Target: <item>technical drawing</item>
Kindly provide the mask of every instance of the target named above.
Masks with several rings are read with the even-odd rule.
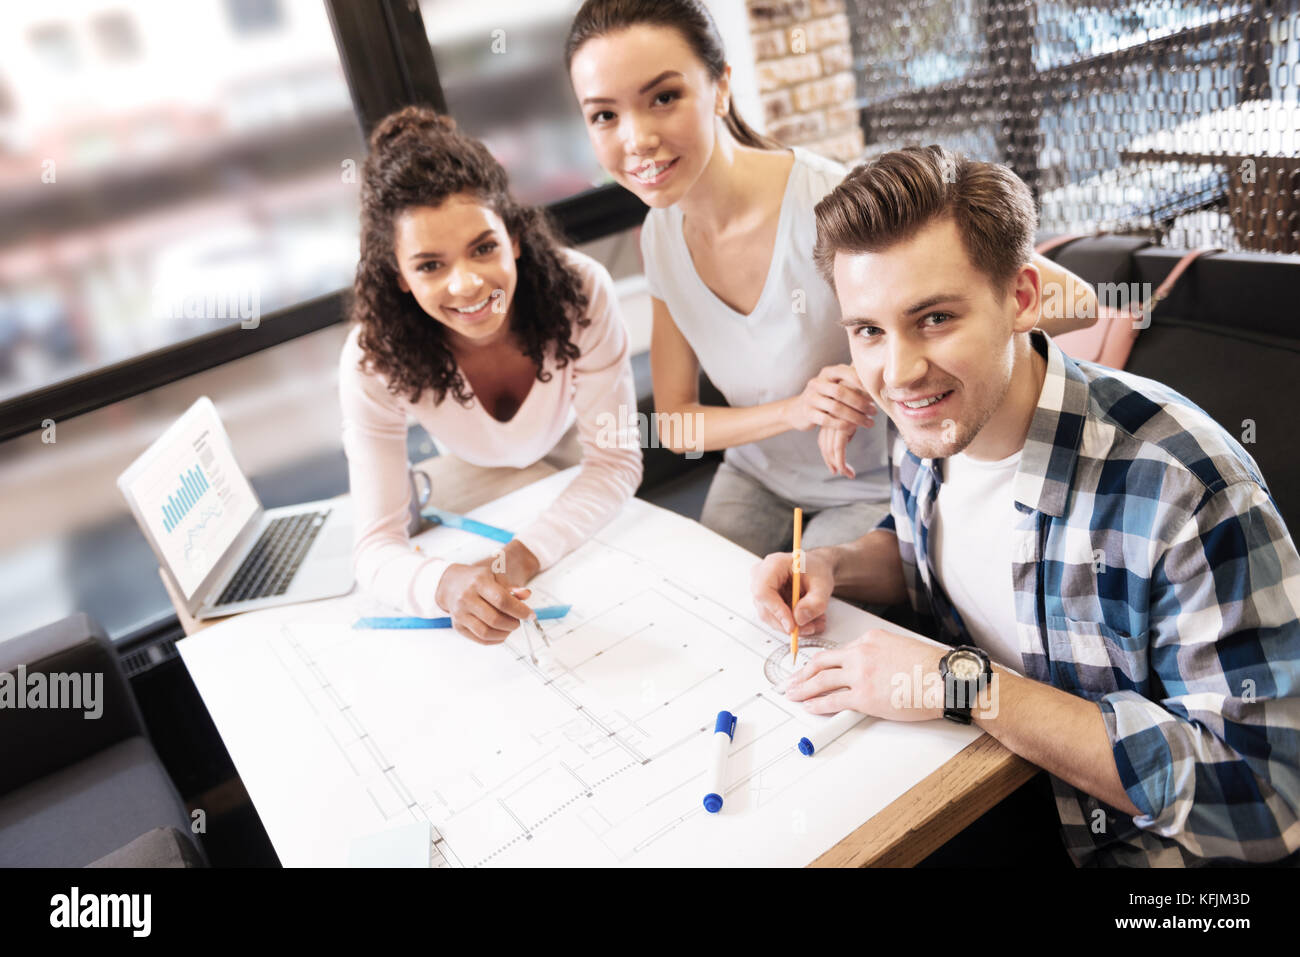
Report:
[[[815,720],[762,684],[769,656],[790,650],[744,612],[724,606],[630,554],[597,539],[551,575],[542,575],[533,586],[533,604],[575,603],[569,617],[547,623],[550,648],[536,648],[540,663],[532,665],[520,631],[500,650],[518,679],[497,685],[512,695],[510,710],[530,721],[526,732],[501,741],[488,760],[456,767],[457,747],[442,751],[434,734],[423,735],[424,754],[408,756],[391,711],[380,727],[346,689],[355,686],[378,633],[288,624],[283,631],[278,655],[325,723],[386,821],[409,815],[434,823],[434,854],[448,865],[525,864],[529,844],[562,819],[580,824],[614,862],[626,862],[683,821],[702,813],[703,750],[717,712],[726,708],[741,716],[731,768],[744,767],[738,755],[753,751],[760,763],[728,783],[726,798],[749,791],[751,781],[761,775],[763,786],[752,788],[753,799],[771,800],[782,788],[781,762],[802,772],[793,744]],[[430,640],[465,641],[445,632]]]
[[[392,612],[359,595],[254,613],[234,628],[222,623],[180,644],[182,654],[285,866],[346,862],[352,843],[412,820],[431,823],[430,861],[436,866],[803,865],[976,738],[978,731],[944,722],[865,721],[810,759],[796,752],[796,742],[823,721],[772,686],[789,674],[789,639],[758,622],[747,587],[754,557],[685,519],[635,499],[599,534],[529,583],[532,605],[570,604],[568,616],[545,623],[548,644],[534,643],[535,665],[521,630],[497,646],[479,644],[451,630],[353,630],[355,618]],[[702,804],[714,720],[722,709],[739,718],[727,763],[722,812],[708,815]],[[801,658],[887,623],[833,599],[826,634],[801,641]],[[442,527],[421,537],[426,551],[461,563],[482,560],[500,546]],[[517,528],[539,508],[536,488],[475,515],[500,527]]]

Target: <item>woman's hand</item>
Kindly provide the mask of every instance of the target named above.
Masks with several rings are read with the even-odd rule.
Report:
[[[816,377],[809,381],[801,394],[786,401],[785,418],[791,429],[805,431],[818,426],[836,428],[871,428],[877,409],[870,396],[862,386],[851,365],[835,365],[823,368]]]
[[[438,605],[449,613],[454,630],[486,645],[500,643],[519,626],[520,621],[534,617],[534,611],[521,600],[530,594],[528,589],[513,588],[503,576],[496,575],[487,565],[452,564],[443,572],[434,597]]]
[[[477,561],[474,566],[488,566],[498,576],[509,585],[516,588],[523,586],[537,574],[540,568],[540,562],[527,547],[516,540],[512,540],[493,556]]]
[[[818,443],[824,462],[832,474],[855,479],[855,470],[846,461],[847,446],[856,431],[856,426],[824,426],[819,429]]]

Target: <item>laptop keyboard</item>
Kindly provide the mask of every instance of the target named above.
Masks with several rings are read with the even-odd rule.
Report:
[[[217,601],[216,606],[285,594],[305,555],[323,526],[329,510],[317,512],[306,512],[271,520]]]

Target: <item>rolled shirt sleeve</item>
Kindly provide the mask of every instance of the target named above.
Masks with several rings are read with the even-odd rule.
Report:
[[[1113,692],[1098,699],[1122,783],[1140,813],[1133,824],[1177,842],[1196,856],[1266,862],[1285,857],[1300,848],[1300,620],[1300,559],[1274,504],[1258,483],[1238,482],[1213,493],[1170,537],[1152,578],[1149,644],[1152,669],[1163,687],[1163,697],[1156,701],[1130,690]]]

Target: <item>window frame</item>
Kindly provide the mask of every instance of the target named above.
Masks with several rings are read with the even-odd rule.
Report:
[[[255,329],[245,329],[236,324],[107,365],[11,397],[0,402],[0,442],[42,429],[47,420],[61,422],[347,320],[352,289],[346,288],[266,314]],[[420,102],[447,113],[446,102],[418,4],[397,0],[323,0],[363,143],[380,119],[404,105]],[[548,209],[568,241],[579,245],[641,224],[648,207],[621,186],[609,184],[548,204]]]

